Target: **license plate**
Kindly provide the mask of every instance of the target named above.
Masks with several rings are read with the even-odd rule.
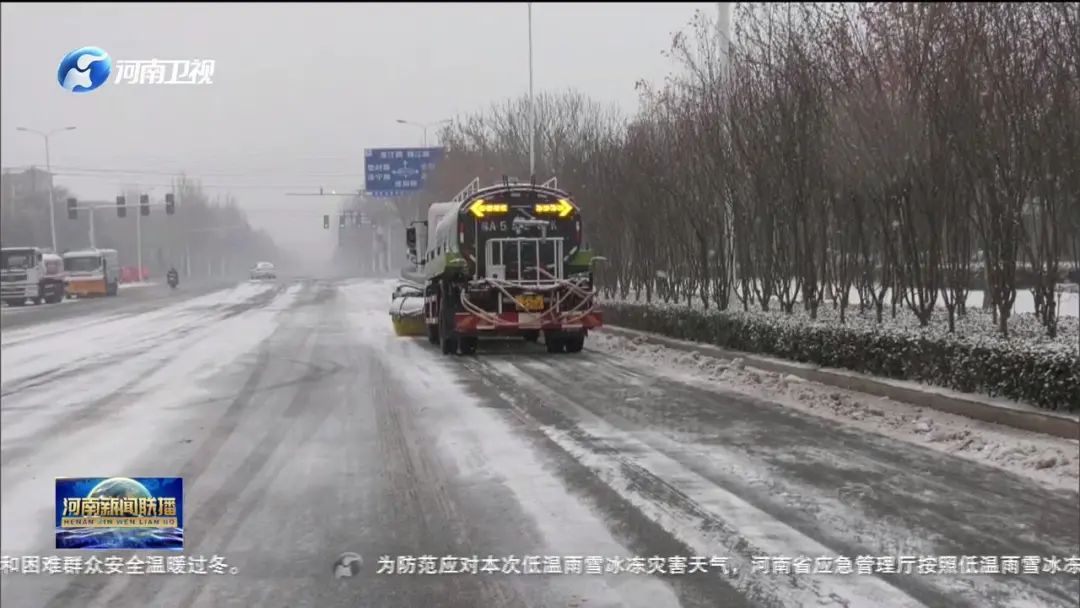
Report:
[[[528,312],[538,312],[543,311],[544,305],[543,295],[523,295],[516,298],[517,303]]]

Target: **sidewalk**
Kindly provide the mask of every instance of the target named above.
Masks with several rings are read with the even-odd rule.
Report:
[[[729,350],[703,343],[685,341],[616,326],[606,326],[600,331],[628,338],[640,338],[658,345],[686,352],[696,351],[710,356],[729,359],[740,358],[750,367],[781,374],[788,374],[810,381],[890,399],[1006,426],[1075,440],[1080,439],[1080,414],[1050,411],[1008,400],[958,392],[913,382],[874,377],[849,371],[822,367],[758,355]]]

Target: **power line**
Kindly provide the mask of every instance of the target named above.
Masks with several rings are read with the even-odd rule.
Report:
[[[220,184],[204,183],[200,181],[197,185],[203,189],[250,190],[302,190],[311,188],[312,184],[302,185],[238,184]],[[145,187],[160,187],[169,188],[179,184],[174,183],[162,183],[139,180],[127,180],[110,176],[73,174],[69,173],[56,173],[57,176],[70,177],[77,177],[81,179],[94,179],[105,180],[120,187],[132,186]]]
[[[60,172],[95,173],[129,175],[151,175],[180,176],[193,178],[202,177],[263,177],[269,175],[286,175],[292,177],[346,177],[356,179],[363,179],[363,172],[291,172],[287,170],[271,169],[237,172],[208,172],[184,170],[127,169],[82,167],[61,165],[54,165],[53,169]]]

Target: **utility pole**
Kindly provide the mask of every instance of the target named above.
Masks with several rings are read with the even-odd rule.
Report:
[[[726,76],[728,64],[730,59],[729,55],[731,42],[730,41],[731,3],[718,3],[717,33],[718,38],[720,65],[722,76]]]
[[[532,31],[532,2],[528,2],[528,34],[529,54],[528,58],[529,62],[529,99],[530,121],[529,143],[530,149],[530,178],[535,178],[535,144],[536,122],[535,108],[533,88],[533,54]]]
[[[55,220],[53,175],[51,171],[51,164],[49,144],[49,137],[45,134],[46,169],[49,175],[49,189],[48,193],[49,205],[49,211],[51,238],[53,252],[57,254],[57,242]],[[91,215],[91,226],[92,224],[92,213]]]
[[[58,132],[74,130],[76,126],[70,126],[51,131],[46,133],[23,127],[16,127],[16,130],[36,134],[43,137],[45,146],[46,160],[46,170],[49,175],[49,189],[48,194],[50,227],[51,233],[52,249],[54,253],[58,253],[55,220],[53,175],[51,171],[51,163],[49,141],[49,137]]]
[[[141,219],[142,215],[141,208],[137,214],[136,212],[137,260],[137,271],[138,283],[143,283],[142,243],[141,234]]]

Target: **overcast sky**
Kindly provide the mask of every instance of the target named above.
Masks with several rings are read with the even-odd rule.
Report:
[[[425,123],[482,108],[493,102],[528,91],[527,4],[23,4],[2,4],[2,66],[0,70],[0,154],[4,168],[45,164],[42,138],[15,130],[19,126],[45,131],[74,124],[78,129],[51,137],[51,160],[59,182],[83,200],[112,200],[121,187],[137,185],[160,196],[167,190],[170,173],[181,171],[202,179],[209,192],[235,195],[256,225],[267,229],[282,246],[330,250],[330,234],[322,230],[321,214],[336,209],[336,199],[287,197],[284,192],[362,188],[364,148],[421,145],[421,130],[394,122],[398,118]],[[659,82],[674,66],[660,54],[669,46],[672,33],[688,24],[695,10],[716,11],[716,3],[620,4],[533,4],[535,88],[539,91],[576,88],[593,98],[632,110],[637,105],[634,84],[639,77]],[[88,94],[71,94],[60,87],[55,76],[62,56],[82,46],[101,46],[115,61],[129,59],[213,59],[217,63],[212,86],[107,85]]]

